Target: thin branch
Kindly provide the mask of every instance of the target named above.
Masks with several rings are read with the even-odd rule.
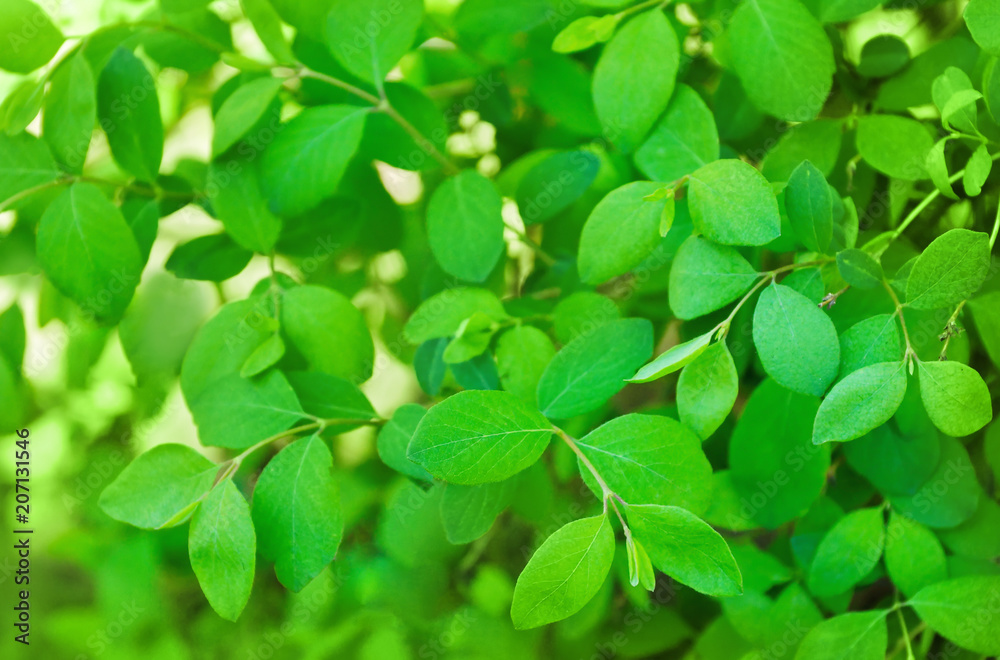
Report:
[[[905,344],[905,349],[903,361],[917,358],[916,353],[911,342],[907,327],[903,310],[903,305],[889,283],[883,279],[883,286],[891,297],[896,308],[895,314],[899,316],[903,333]]]

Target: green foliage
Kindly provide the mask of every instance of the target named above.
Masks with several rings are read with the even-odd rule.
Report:
[[[812,659],[979,658],[999,655],[1000,428],[992,417],[1000,364],[1000,294],[993,254],[1000,228],[1000,16],[996,0],[881,5],[874,0],[706,0],[681,5],[648,0],[239,0],[98,1],[84,13],[7,0],[0,21],[0,426],[32,430],[33,611],[49,613],[33,639],[44,657],[556,658]],[[125,625],[120,608],[134,602],[135,622]],[[10,478],[0,493],[19,502]]]

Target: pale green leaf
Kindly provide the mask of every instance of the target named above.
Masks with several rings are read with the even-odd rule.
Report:
[[[714,118],[711,111],[696,91],[686,85],[678,85],[666,111],[643,144],[635,152],[635,164],[643,174],[655,181],[671,182],[691,173],[719,157],[719,138]]]
[[[698,169],[691,175],[688,185],[690,211],[695,230],[713,241],[726,245],[765,245],[780,235],[780,215],[776,198],[767,180],[749,164],[737,159],[724,159],[712,162]]]
[[[710,345],[713,333],[709,332],[674,346],[658,356],[640,369],[630,378],[628,382],[647,382],[658,379],[683,368],[697,359]]]
[[[305,285],[292,288],[283,292],[280,307],[282,332],[293,346],[304,356],[313,369],[358,382],[366,380],[372,375],[374,363],[374,345],[366,322],[360,311],[341,293],[325,287],[313,285]]]
[[[503,234],[502,199],[490,181],[474,170],[465,170],[441,184],[431,197],[427,210],[427,230],[430,247],[437,261],[446,272],[463,280],[480,282],[486,279],[505,250]]]
[[[716,310],[735,300],[750,289],[760,276],[745,258],[733,248],[719,245],[699,236],[692,236],[685,241],[678,250],[669,274],[669,304],[675,315],[682,319],[692,319]]]
[[[908,601],[927,625],[947,639],[964,648],[987,655],[1000,655],[1000,627],[995,625],[997,595],[1000,591],[1000,576],[996,575],[960,577],[936,583],[924,588]]]
[[[942,431],[951,436],[960,437],[973,434],[992,420],[991,397],[985,383],[977,371],[963,364],[953,361],[921,362],[918,365],[921,398],[932,422]]]
[[[882,660],[885,656],[888,644],[888,635],[886,622],[887,610],[872,610],[864,612],[850,612],[838,615],[815,626],[804,638],[795,657],[796,660]]]
[[[913,595],[924,587],[946,579],[948,575],[945,553],[938,538],[928,528],[893,511],[888,524],[885,548],[885,561],[886,569],[895,586],[905,595]]]
[[[24,74],[29,73],[49,62],[63,43],[64,37],[43,8],[28,0],[5,0],[3,11],[0,15],[0,41],[4,46],[0,53],[0,68],[10,72]]]
[[[677,386],[677,404],[681,421],[693,430],[704,440],[710,436],[718,429],[729,414],[735,404],[739,388],[739,380],[734,361],[724,341],[720,341],[711,345],[682,371]]]
[[[163,153],[164,131],[155,81],[141,60],[129,50],[119,46],[113,53],[99,76],[97,100],[98,116],[115,160],[125,170],[145,182],[153,182],[157,178]]]
[[[581,280],[586,283],[595,285],[627,272],[639,265],[661,242],[659,227],[664,202],[648,201],[643,199],[660,187],[659,183],[639,181],[626,184],[610,192],[594,208],[584,225],[580,238],[578,268]]]
[[[902,361],[879,363],[864,367],[850,374],[834,386],[821,405],[816,417],[812,441],[816,444],[833,441],[846,442],[858,438],[886,422],[893,416],[903,400],[907,385],[905,366]]]
[[[969,30],[977,44],[985,51],[995,56],[1000,56],[1000,3],[996,0],[971,0],[965,9],[964,18]]]
[[[422,0],[336,0],[324,4],[331,9],[326,22],[326,45],[335,58],[346,70],[363,80],[379,83],[410,49],[422,22],[424,5]]]

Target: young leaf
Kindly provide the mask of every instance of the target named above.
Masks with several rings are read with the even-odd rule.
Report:
[[[295,216],[310,210],[334,193],[360,143],[367,111],[363,108],[343,104],[308,108],[280,127],[275,138],[264,151],[261,163],[261,180],[264,192],[273,212],[282,216]]]
[[[164,133],[155,81],[140,59],[129,50],[119,46],[112,54],[99,77],[97,100],[100,123],[106,134],[110,148],[115,160],[122,168],[143,181],[152,182],[157,178],[163,153]]]
[[[849,285],[859,288],[866,289],[876,288],[881,285],[884,275],[881,265],[865,251],[857,249],[846,249],[837,253],[837,263],[840,274]]]
[[[452,396],[430,409],[420,422],[408,447],[407,456],[437,477],[452,483],[472,485],[505,480],[536,462],[548,444],[552,431],[550,423],[535,410],[513,395],[498,391],[464,391]]]
[[[726,245],[763,245],[777,238],[781,232],[781,219],[776,198],[767,180],[755,169],[745,162],[735,159],[724,159],[709,163],[693,173],[688,184],[690,210],[695,229],[710,240]]]
[[[996,601],[1000,588],[1000,575],[977,575],[955,578],[935,583],[922,589],[907,602],[927,624],[931,628],[949,640],[964,648],[987,655],[1000,655],[1000,628],[992,624],[996,615]]]
[[[407,340],[414,344],[420,344],[431,339],[450,336],[456,333],[463,321],[478,312],[482,312],[495,321],[499,322],[506,320],[508,316],[496,295],[487,289],[459,287],[442,291],[422,302],[406,323],[403,333]]]
[[[747,95],[757,108],[780,119],[791,121],[804,121],[814,119],[822,107],[831,88],[835,66],[832,47],[821,25],[803,4],[795,0],[752,0],[739,5],[734,13],[728,30],[732,62]]]
[[[913,265],[906,286],[907,305],[916,309],[927,310],[955,305],[968,298],[977,291],[987,276],[990,265],[990,248],[987,234],[963,229],[952,229],[938,237],[926,248]]]
[[[809,161],[805,160],[792,172],[784,193],[785,208],[790,222],[797,236],[808,249],[815,252],[826,252],[830,245],[833,233],[833,211],[830,187],[822,173]]]
[[[474,170],[465,170],[441,184],[431,197],[427,211],[427,228],[430,247],[437,261],[446,272],[464,280],[480,282],[486,279],[505,250],[503,234],[502,200],[493,183]]]
[[[724,341],[720,341],[711,345],[682,371],[677,386],[677,403],[680,420],[694,431],[703,441],[712,435],[721,425],[732,409],[738,395],[739,381],[734,361]]]
[[[83,54],[77,54],[64,63],[53,75],[50,88],[44,99],[42,134],[57,160],[72,172],[81,172],[88,152],[97,116],[96,86],[93,73]]]
[[[140,455],[121,472],[118,476],[101,494],[99,502],[101,508],[108,516],[140,528],[159,529],[178,514],[197,502],[211,489],[220,468],[190,447],[178,444],[161,444]]]
[[[287,429],[305,415],[294,391],[282,373],[278,371],[272,371],[253,379],[247,379],[234,374],[213,382],[212,386],[189,405],[199,433],[199,438],[204,445],[240,449],[244,449],[257,442]]]
[[[905,595],[912,595],[929,585],[945,580],[948,574],[945,552],[936,536],[928,528],[893,511],[888,525],[885,548],[885,563],[886,569],[894,585]]]
[[[290,344],[302,353],[313,369],[358,382],[366,380],[372,375],[374,360],[374,345],[364,317],[348,298],[339,292],[322,286],[306,285],[295,287],[283,292],[280,305],[281,327]]]
[[[855,371],[836,384],[821,404],[815,422],[813,437],[814,445],[833,441],[846,442],[858,438],[891,419],[902,402],[907,386],[905,364],[901,361],[874,364]]]
[[[637,371],[629,380],[629,382],[649,382],[663,377],[681,369],[695,360],[706,350],[711,342],[713,333],[709,332],[677,345],[670,348]]]
[[[753,321],[753,339],[765,369],[777,382],[794,391],[817,396],[822,395],[838,373],[840,361],[840,347],[835,328],[829,317],[806,297],[784,285],[774,284],[764,289],[757,303]]]
[[[559,53],[570,53],[588,49],[597,43],[604,42],[611,38],[620,19],[614,13],[600,17],[592,16],[583,16],[571,22],[557,34],[552,44],[552,51]]]
[[[252,520],[258,536],[261,555],[275,563],[275,571],[280,582],[293,591],[299,592],[335,558],[343,533],[343,522],[337,485],[332,473],[333,459],[329,449],[318,434],[297,440],[280,451],[264,468],[254,489],[252,504]]]
[[[888,634],[886,622],[887,610],[872,610],[864,612],[850,612],[835,616],[816,625],[804,638],[795,657],[796,660],[882,660],[886,654],[888,642]]]
[[[248,504],[230,479],[225,479],[211,491],[194,514],[189,535],[189,554],[191,566],[210,605],[224,619],[235,621],[243,610],[251,593],[255,566],[256,538]]]
[[[627,555],[629,570],[629,583],[634,587],[641,585],[648,591],[653,591],[655,587],[655,575],[651,561],[643,545],[635,540],[633,536],[627,536],[626,541]]]
[[[285,346],[280,334],[276,333],[255,349],[243,364],[239,373],[242,378],[250,378],[263,372],[276,364],[285,354]]]
[[[419,465],[407,458],[407,449],[421,420],[426,415],[426,410],[418,404],[408,403],[397,409],[390,420],[382,427],[377,437],[377,450],[380,458],[385,464],[398,472],[423,481],[433,481],[432,475]]]
[[[991,157],[985,144],[981,144],[975,150],[967,163],[964,176],[962,180],[965,193],[970,197],[974,197],[979,195],[991,172],[993,162]]]
[[[692,513],[678,506],[644,505],[629,505],[626,509],[628,521],[636,537],[647,548],[654,567],[700,592],[713,596],[737,596],[743,593],[743,580],[738,566],[725,540],[710,526]]]
[[[760,277],[754,268],[733,248],[716,244],[699,236],[692,236],[685,240],[678,250],[669,274],[669,303],[675,315],[684,320],[689,320],[716,310],[735,300],[751,288]]]
[[[643,13],[628,21],[604,48],[594,70],[593,83],[594,105],[604,131],[618,147],[628,154],[638,146],[667,106],[673,92],[680,61],[680,47],[676,34],[662,11],[655,9]]]
[[[873,168],[891,177],[906,180],[920,180],[928,176],[924,165],[927,155],[933,144],[933,139],[924,126],[915,120],[893,115],[867,115],[859,118],[856,141],[858,152]]]
[[[864,578],[877,564],[881,556],[885,541],[885,532],[882,508],[874,507],[851,512],[838,521],[825,535],[819,545],[809,570],[808,585],[811,592],[818,596],[833,596],[848,591]]]
[[[451,483],[446,485],[440,504],[442,521],[449,541],[454,544],[466,544],[476,540],[489,531],[498,515],[512,502],[518,483],[517,476],[503,481],[470,486]]]
[[[841,361],[839,378],[842,378],[862,368],[883,362],[891,362],[902,358],[902,339],[895,314],[880,314],[863,319],[846,330],[840,337]]]
[[[926,362],[920,361],[918,365],[921,398],[932,422],[943,432],[954,437],[970,435],[989,423],[992,418],[991,396],[979,373],[967,366],[953,361]]]
[[[564,619],[577,612],[596,595],[610,570],[614,554],[614,534],[606,514],[571,522],[554,533],[540,546],[518,578],[514,591],[511,615],[515,628],[523,630],[536,627]]]
[[[674,181],[717,159],[719,155],[719,138],[713,114],[697,92],[687,85],[679,84],[666,111],[646,140],[635,153],[636,167],[651,180],[667,182]]]
[[[58,289],[100,320],[113,321],[120,319],[132,298],[140,277],[143,265],[135,239],[119,210],[93,184],[75,183],[49,205],[38,224],[37,247],[38,259],[47,276]]]
[[[599,326],[590,333],[579,336],[560,350],[547,366],[538,384],[538,403],[543,414],[548,418],[564,419],[596,409],[624,387],[628,378],[649,358],[652,350],[652,325],[647,319],[621,319]]]
[[[661,502],[683,507],[697,514],[703,513],[708,508],[711,495],[710,481],[711,469],[697,436],[677,421],[667,417],[654,415],[629,414],[610,420],[576,442],[610,488],[627,502],[639,504]],[[595,494],[602,497],[601,489],[588,468],[581,463],[579,467],[584,480]]]
[[[270,107],[283,83],[282,79],[267,76],[250,81],[234,90],[223,102],[214,118],[214,131],[212,141],[212,156],[216,157],[230,149],[260,121]]]
[[[584,225],[580,238],[578,268],[581,280],[586,283],[595,285],[627,272],[640,264],[661,242],[659,227],[663,203],[645,201],[645,197],[661,187],[659,183],[639,181],[627,184],[612,191],[596,205]]]

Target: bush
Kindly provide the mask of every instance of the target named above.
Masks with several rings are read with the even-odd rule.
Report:
[[[56,432],[74,443],[60,462],[71,520],[47,531],[46,564],[75,566],[80,593],[39,592],[53,615],[39,641],[56,657],[154,649],[164,657],[610,657],[851,659],[977,657],[1000,654],[999,426],[990,425],[1000,352],[1000,291],[990,260],[999,230],[1000,80],[997,0],[924,4],[778,0],[693,3],[616,0],[354,0],[104,3],[105,22],[88,33],[24,0],[5,8],[0,67],[17,74],[0,111],[0,208],[12,212],[1,247],[4,274],[45,273],[12,281],[17,302],[0,317],[0,383],[6,428],[29,428],[36,464]]]

